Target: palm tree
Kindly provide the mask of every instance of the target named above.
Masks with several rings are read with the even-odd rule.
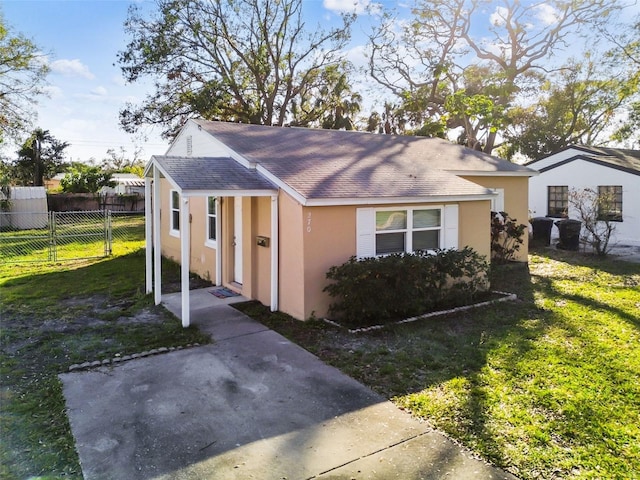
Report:
[[[64,150],[70,145],[66,142],[61,142],[54,138],[48,130],[38,128],[33,131],[31,135],[24,143],[18,153],[19,158],[16,163],[16,167],[20,171],[19,176],[23,183],[29,183],[35,186],[44,186],[44,174],[51,175],[57,173],[63,160],[63,156]]]

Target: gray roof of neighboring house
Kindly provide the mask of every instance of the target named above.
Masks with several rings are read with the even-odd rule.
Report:
[[[277,190],[275,186],[253,169],[247,169],[231,158],[225,157],[189,157],[167,156],[153,156],[152,160],[168,175],[174,180],[183,191],[226,190]]]
[[[303,128],[276,127],[196,120],[198,125],[217,139],[248,160],[256,163],[306,198],[346,198],[413,197],[468,195],[484,195],[490,192],[485,188],[459,177],[454,173],[503,174],[532,175],[535,171],[480,152],[456,145],[442,139]]]
[[[580,158],[634,174],[640,175],[640,150],[625,149],[572,145],[561,150],[559,152],[574,148],[582,153],[574,157],[563,160],[557,163],[540,169],[541,173],[567,163],[576,158]],[[538,159],[526,164],[535,168],[534,164],[543,159]],[[547,158],[552,155],[549,155],[542,158]]]

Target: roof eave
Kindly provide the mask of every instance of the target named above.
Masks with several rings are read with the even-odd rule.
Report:
[[[493,171],[471,170],[445,170],[448,172],[454,174],[458,176],[471,176],[494,177],[498,176],[501,177],[530,177],[539,175],[540,172],[536,170],[528,168],[527,171]]]
[[[426,203],[430,204],[437,203],[445,203],[488,200],[492,199],[496,196],[495,192],[485,194],[455,195],[439,195],[399,197],[365,197],[359,198],[355,197],[335,198],[315,198],[305,199],[303,206],[340,206],[363,205],[378,205],[409,204]]]
[[[190,189],[186,188],[181,190],[184,197],[256,197],[273,196],[278,194],[278,189],[197,189]]]
[[[539,173],[543,173],[565,165],[572,162],[580,160],[598,165],[607,168],[609,168],[634,175],[640,175],[640,170],[623,166],[616,163],[609,162],[597,157],[586,155],[577,155],[544,167],[539,170]]]

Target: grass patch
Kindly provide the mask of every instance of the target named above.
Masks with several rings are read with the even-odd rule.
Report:
[[[545,249],[530,256],[529,266],[508,264],[492,269],[492,288],[514,292],[521,300],[492,306],[444,318],[436,318],[355,336],[315,321],[302,323],[279,314],[274,316],[254,302],[238,307],[337,367],[459,441],[488,460],[523,479],[545,478],[588,479],[640,479],[640,266],[634,264]]]
[[[58,478],[83,478],[67,418],[58,374],[67,371],[71,364],[114,357],[156,348],[208,342],[209,338],[194,328],[183,329],[178,321],[162,308],[153,305],[153,299],[144,294],[144,250],[138,249],[134,253],[102,259],[53,263],[0,264],[0,314],[2,321],[0,333],[0,439],[0,479],[21,479],[33,477]],[[163,285],[180,285],[179,268],[174,263],[165,261],[163,265]]]

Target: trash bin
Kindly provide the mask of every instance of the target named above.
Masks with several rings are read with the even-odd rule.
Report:
[[[531,220],[532,230],[533,230],[532,241],[532,245],[537,246],[549,246],[551,242],[551,233],[554,222],[553,218],[543,217],[536,217]]]
[[[555,222],[555,224],[558,227],[560,239],[557,248],[565,250],[572,250],[576,251],[579,249],[579,245],[581,226],[581,222],[577,220],[567,219],[563,219]]]

